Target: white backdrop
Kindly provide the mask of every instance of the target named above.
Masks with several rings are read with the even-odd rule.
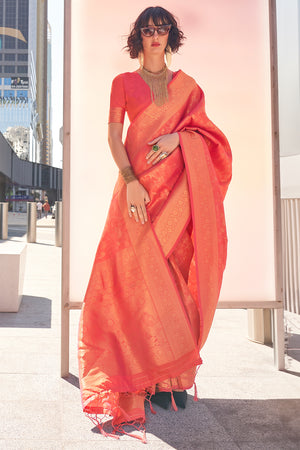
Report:
[[[271,136],[271,100],[270,85],[268,0],[188,0],[161,0],[160,5],[168,9],[178,17],[187,39],[179,54],[173,57],[172,70],[181,69],[195,78],[206,94],[206,108],[209,116],[228,137],[233,153],[233,179],[225,202],[229,241],[228,258],[221,295],[225,300],[275,300],[272,161]],[[142,10],[150,4],[144,0],[125,2],[112,0],[105,5],[97,0],[73,0],[72,5],[72,57],[71,104],[70,255],[69,280],[71,301],[83,301],[97,247],[100,239],[117,174],[117,170],[107,143],[107,122],[111,81],[120,72],[136,70],[137,64],[122,48],[125,44],[130,25]]]

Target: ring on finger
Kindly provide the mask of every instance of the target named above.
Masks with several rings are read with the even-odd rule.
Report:
[[[168,155],[168,153],[166,152],[162,152],[159,156],[160,159],[163,159],[167,157]]]
[[[152,146],[152,150],[155,152],[157,152],[159,150],[159,146],[156,144],[155,144]]]
[[[133,205],[130,206],[130,210],[132,213],[136,212],[136,207]]]

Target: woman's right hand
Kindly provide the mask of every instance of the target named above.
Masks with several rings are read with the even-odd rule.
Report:
[[[137,180],[133,180],[127,184],[127,198],[128,212],[130,217],[134,216],[136,223],[140,221],[143,225],[148,220],[146,206],[150,201],[149,195],[147,191],[141,183]],[[132,205],[136,208],[134,214],[130,209]]]

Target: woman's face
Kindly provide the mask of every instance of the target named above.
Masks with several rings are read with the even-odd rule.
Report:
[[[166,48],[168,43],[168,38],[169,34],[163,35],[158,35],[157,30],[155,30],[154,36],[146,37],[141,33],[142,39],[142,43],[143,47],[144,55],[155,55],[164,54]],[[153,21],[151,17],[148,23],[148,26],[155,26]]]

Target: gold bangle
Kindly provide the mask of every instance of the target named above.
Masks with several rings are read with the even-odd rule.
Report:
[[[132,181],[136,180],[137,178],[134,173],[132,166],[128,166],[121,170],[120,171],[120,172],[126,184],[127,184]]]

